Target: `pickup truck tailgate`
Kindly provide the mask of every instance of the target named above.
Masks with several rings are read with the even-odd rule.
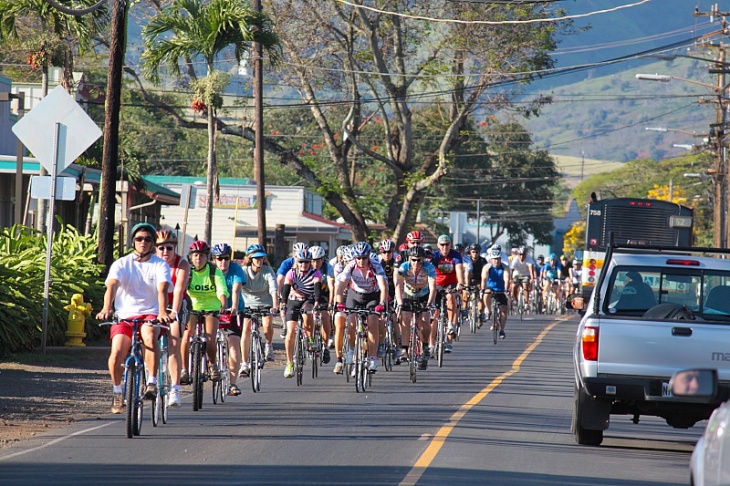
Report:
[[[657,321],[633,319],[603,318],[600,322],[598,348],[597,375],[613,375],[653,377],[670,377],[676,370],[691,368],[712,368],[718,370],[720,380],[730,380],[730,324],[716,323],[707,323],[703,321]]]

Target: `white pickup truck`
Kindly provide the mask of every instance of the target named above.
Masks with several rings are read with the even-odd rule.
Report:
[[[675,248],[611,245],[607,251],[603,270],[587,305],[579,297],[568,304],[584,313],[578,327],[574,349],[575,389],[572,422],[572,432],[576,441],[584,445],[600,445],[611,415],[629,415],[637,424],[641,415],[662,417],[672,427],[689,428],[699,421],[709,418],[713,410],[730,397],[730,259],[730,250],[703,248]],[[673,396],[668,386],[669,380],[676,371],[691,368],[710,368],[718,370],[718,392],[711,401]]]

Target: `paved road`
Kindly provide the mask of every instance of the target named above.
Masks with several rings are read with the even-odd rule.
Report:
[[[281,369],[264,369],[262,392],[255,394],[244,385],[242,395],[215,406],[206,392],[203,410],[193,413],[189,395],[182,408],[171,410],[169,423],[152,429],[147,409],[141,437],[126,439],[123,417],[110,415],[101,420],[80,422],[0,452],[0,479],[1,484],[128,484],[134,481],[183,484],[433,484],[620,485],[645,486],[689,483],[689,456],[702,427],[678,432],[657,419],[645,419],[637,426],[627,417],[614,417],[601,447],[576,446],[570,434],[572,391],[571,345],[577,319],[564,317],[557,320],[533,319],[508,325],[508,339],[494,346],[484,329],[473,335],[465,334],[439,370],[432,359],[429,371],[419,373],[418,383],[410,384],[406,366],[396,367],[393,372],[377,371],[372,388],[361,395],[327,364],[315,381],[305,374],[304,386],[283,378]]]

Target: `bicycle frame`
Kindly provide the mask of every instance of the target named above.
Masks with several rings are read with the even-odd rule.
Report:
[[[190,346],[189,367],[193,389],[193,410],[197,411],[202,408],[204,383],[209,379],[207,371],[208,362],[206,349],[208,343],[208,339],[205,334],[205,318],[207,315],[218,316],[218,311],[195,311],[191,310],[190,314],[196,316],[195,327],[195,331],[190,337]]]

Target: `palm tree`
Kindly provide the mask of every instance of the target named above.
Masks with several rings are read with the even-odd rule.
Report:
[[[192,61],[201,57],[207,67],[208,89],[201,90],[197,101],[202,101],[207,112],[208,135],[207,200],[205,223],[205,240],[211,242],[211,226],[215,184],[217,176],[215,145],[215,110],[220,107],[221,76],[215,74],[214,63],[220,53],[231,47],[238,63],[243,59],[252,42],[260,42],[266,51],[272,64],[280,58],[280,46],[278,38],[272,31],[272,23],[266,15],[244,6],[240,0],[173,0],[172,4],[155,15],[143,30],[145,48],[142,59],[145,76],[156,84],[160,83],[159,68],[164,64],[171,74],[179,78],[181,74],[181,63],[186,64],[186,72],[195,77]]]
[[[76,49],[82,51],[90,47],[93,37],[105,29],[109,19],[109,10],[103,5],[99,5],[97,0],[77,0],[73,5],[77,7],[93,7],[87,15],[81,16],[62,12],[44,0],[0,0],[0,39],[4,42],[12,41],[21,43],[28,51],[28,62],[32,67],[41,69],[42,77],[42,86],[41,95],[45,96],[48,91],[48,77],[49,67],[53,65],[63,65],[62,84],[67,91],[71,92],[73,81],[73,62]],[[44,229],[46,217],[44,200],[39,200],[38,229]],[[62,0],[60,4],[71,4],[66,0]],[[41,168],[41,175],[45,175],[45,169]]]

